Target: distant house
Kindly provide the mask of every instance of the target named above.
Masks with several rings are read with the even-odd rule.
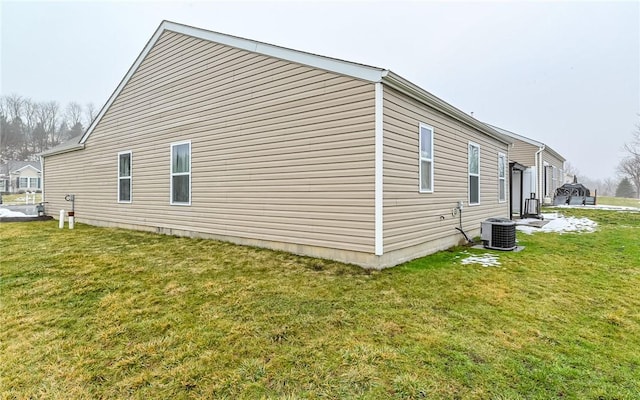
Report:
[[[524,200],[533,194],[544,203],[550,203],[553,199],[556,189],[565,183],[565,176],[564,163],[566,159],[556,151],[546,144],[498,127],[492,126],[495,130],[513,139],[513,144],[509,154],[511,163],[515,163],[516,168],[512,168],[512,186],[516,188],[523,187],[523,197],[518,190],[514,190],[511,198],[513,212],[519,214],[522,209]],[[523,167],[519,169],[516,165]]]
[[[0,165],[0,192],[9,193],[16,193],[28,191],[36,191],[41,190],[42,186],[41,171],[42,167],[40,161],[9,161]]]
[[[481,221],[489,217],[509,216],[507,166],[510,139],[389,70],[334,59],[165,21],[160,26],[82,138],[44,153],[44,195],[50,210],[70,209],[64,194],[75,194],[75,215],[78,222],[225,240],[358,264],[366,267],[383,268],[464,242],[459,225],[470,235],[478,235]]]

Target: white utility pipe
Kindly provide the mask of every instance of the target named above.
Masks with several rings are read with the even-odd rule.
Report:
[[[64,227],[64,210],[60,210],[59,219],[59,229],[63,229]]]
[[[69,219],[69,229],[74,229],[74,218],[75,218],[74,216],[70,216]]]

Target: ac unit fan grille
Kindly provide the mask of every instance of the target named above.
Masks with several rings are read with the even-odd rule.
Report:
[[[516,243],[515,224],[509,225],[494,224],[492,227],[492,236],[491,243],[492,247],[498,248],[509,249],[516,247]]]

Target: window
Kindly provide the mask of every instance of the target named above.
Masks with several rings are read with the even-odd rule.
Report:
[[[124,152],[118,153],[118,202],[127,203],[131,203],[132,185],[132,174],[131,151]]]
[[[469,177],[469,188],[468,192],[469,198],[469,205],[475,205],[480,204],[480,169],[479,165],[480,161],[480,146],[473,143],[469,143],[468,152],[468,157],[469,165],[468,163]]]
[[[498,173],[499,195],[499,202],[506,202],[506,173],[507,169],[506,164],[506,155],[502,153],[498,153]]]
[[[190,205],[191,183],[191,142],[180,142],[171,145],[171,204],[184,205]]]
[[[420,152],[419,159],[420,165],[419,170],[420,192],[427,193],[433,192],[433,128],[424,124],[420,124],[419,144]]]
[[[29,186],[29,178],[27,177],[20,177],[19,180],[19,188],[28,188]]]
[[[41,183],[41,178],[36,177],[32,177],[31,179],[30,177],[30,182],[29,186],[30,188],[39,189],[41,188],[40,181]]]

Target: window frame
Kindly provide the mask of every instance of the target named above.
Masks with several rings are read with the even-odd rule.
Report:
[[[481,168],[480,164],[481,158],[481,146],[474,142],[469,141],[468,144],[468,205],[472,206],[481,205]],[[471,173],[471,158],[472,152],[470,148],[475,147],[478,149],[477,154],[477,173]],[[471,198],[471,187],[472,176],[477,178],[477,202],[472,203]]]
[[[133,195],[132,191],[133,175],[133,167],[132,150],[118,152],[117,163],[117,173],[118,177],[117,184],[117,202],[120,203],[127,204],[132,203],[132,199]],[[129,154],[129,176],[120,176],[120,162],[121,156]],[[129,200],[121,200],[120,181],[128,178],[129,182]]]
[[[498,203],[505,203],[507,200],[507,175],[508,171],[507,164],[507,159],[506,154],[502,153],[503,152],[498,152]],[[500,178],[500,162],[501,158],[503,161],[502,165],[504,169],[504,176]],[[501,198],[501,190],[503,188],[504,198]]]
[[[418,150],[419,183],[419,193],[433,193],[434,191],[434,128],[431,126],[424,123],[419,123],[419,146]],[[423,133],[423,129],[429,130],[430,134],[430,142],[431,158],[423,157],[422,153]],[[423,169],[422,167],[423,161],[429,162],[430,164],[429,174],[430,178],[430,188],[426,188],[426,189],[422,187],[423,177]]]
[[[18,177],[18,188],[23,188],[28,189],[30,188],[29,183],[30,183],[29,178],[30,177]],[[23,184],[24,182],[24,186]]]
[[[29,180],[29,186],[30,188],[41,189],[41,178],[39,177],[30,177]],[[32,185],[31,182],[32,182],[35,181],[35,185]]]
[[[192,198],[192,145],[191,140],[186,140],[184,141],[174,142],[170,144],[170,189],[170,205],[185,206],[190,206]],[[173,170],[174,149],[177,147],[185,144],[188,145],[189,162],[188,166],[190,170],[187,172],[178,172],[174,173]],[[180,202],[174,201],[174,195],[173,191],[174,185],[174,176],[184,176],[188,175],[189,179],[188,180],[188,202]]]

